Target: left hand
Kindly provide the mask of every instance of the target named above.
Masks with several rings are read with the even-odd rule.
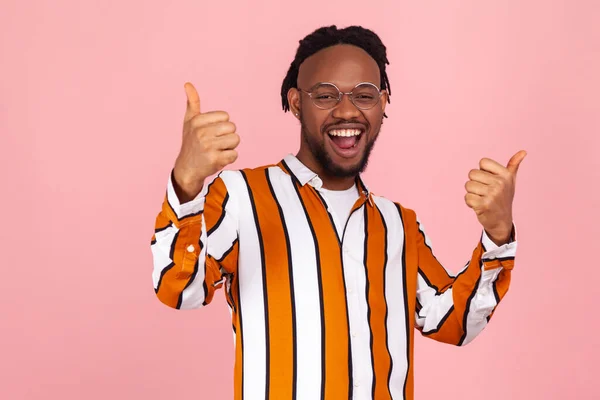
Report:
[[[469,172],[469,180],[465,185],[466,190],[465,201],[468,206],[474,210],[479,221],[492,241],[499,245],[509,242],[512,233],[513,223],[512,206],[515,190],[517,172],[520,164],[528,153],[519,150],[509,161],[506,167],[493,160],[486,158],[480,159],[480,169],[474,169]]]

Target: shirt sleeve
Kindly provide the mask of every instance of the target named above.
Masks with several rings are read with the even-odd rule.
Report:
[[[210,184],[206,185],[195,199],[183,204],[180,203],[173,186],[173,178],[171,173],[161,211],[156,218],[154,234],[151,243],[153,262],[153,271],[152,275],[155,292],[159,300],[170,307],[178,309],[190,309],[199,308],[210,303],[216,290],[222,287],[224,279],[232,277],[237,271],[238,237],[238,228],[235,202],[231,201],[227,187],[220,174]]]
[[[425,336],[441,342],[462,346],[468,344],[486,327],[498,305],[508,291],[517,248],[514,226],[511,242],[498,247],[484,231],[468,262],[458,274],[454,275],[444,268],[433,253],[430,240],[417,217],[417,241],[418,263],[416,314],[416,327]]]

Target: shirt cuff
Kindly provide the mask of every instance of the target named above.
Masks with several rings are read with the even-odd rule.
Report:
[[[517,242],[518,241],[514,240],[501,246],[496,245],[490,238],[484,230],[483,231],[481,241],[484,251],[482,258],[486,260],[492,260],[500,258],[514,258],[516,254],[517,246]],[[516,237],[516,229],[513,225],[513,236],[511,237]]]
[[[167,186],[167,199],[171,207],[175,213],[178,219],[181,219],[188,216],[201,213],[204,207],[206,193],[206,189],[208,185],[204,185],[200,193],[193,199],[185,203],[181,204],[174,189],[173,176],[171,172]]]

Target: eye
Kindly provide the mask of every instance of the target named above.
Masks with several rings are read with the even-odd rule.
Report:
[[[326,100],[337,99],[337,96],[336,96],[332,94],[318,94],[316,98],[322,100]]]

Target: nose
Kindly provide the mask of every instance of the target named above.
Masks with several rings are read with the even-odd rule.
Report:
[[[332,115],[333,117],[346,120],[350,120],[357,117],[361,114],[359,109],[353,104],[350,98],[350,95],[346,94],[342,94],[342,98],[341,100],[334,109]]]

